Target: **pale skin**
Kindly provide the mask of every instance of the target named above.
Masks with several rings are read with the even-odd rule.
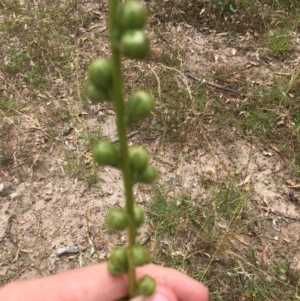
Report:
[[[80,269],[68,271],[63,273],[35,280],[15,281],[0,288],[0,300],[11,301],[87,301],[115,301],[125,297],[127,293],[127,281],[125,276],[115,277],[111,276],[107,271],[106,263],[100,264]],[[156,291],[154,295],[145,299],[137,299],[136,301],[140,300],[151,301],[161,300],[172,301],[208,301],[208,293],[207,288],[200,283],[183,274],[176,270],[151,264],[137,269],[137,277],[139,278],[146,274],[150,275],[156,279],[157,283]]]

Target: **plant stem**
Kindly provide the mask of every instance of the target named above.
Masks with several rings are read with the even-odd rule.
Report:
[[[121,65],[121,57],[116,40],[118,33],[118,29],[115,24],[115,18],[119,0],[109,0],[109,26],[111,46],[113,70],[113,97],[116,114],[116,121],[119,139],[120,149],[122,160],[122,168],[125,192],[126,205],[126,209],[130,217],[130,223],[128,229],[128,245],[129,249],[135,245],[136,233],[136,226],[134,216],[134,207],[133,184],[130,167],[128,146],[126,133],[127,127],[125,121],[125,106],[123,94],[123,83]],[[135,268],[129,265],[128,273],[129,291],[129,297],[131,298],[135,296],[136,281]]]

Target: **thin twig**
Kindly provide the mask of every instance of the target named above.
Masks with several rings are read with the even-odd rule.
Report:
[[[273,211],[274,210],[270,211],[268,211],[274,214],[275,215],[279,216],[283,218],[289,219],[297,221],[300,221],[300,217],[293,216],[291,215],[285,214],[281,212]]]
[[[161,66],[166,69],[174,71],[181,75],[183,81],[186,87],[187,91],[189,95],[190,100],[193,102],[193,99],[192,92],[187,80],[186,79],[186,74],[185,74],[179,70],[175,68],[166,66],[167,65],[159,64]]]
[[[158,92],[159,100],[161,100],[161,85],[160,80],[157,74],[153,68],[151,66],[150,69],[152,73],[153,73],[156,78],[158,86]]]
[[[130,138],[131,138],[139,133],[139,131],[133,131],[129,133],[125,136],[129,139]],[[116,138],[111,141],[114,143],[115,143],[119,141],[119,138]]]
[[[228,87],[224,86],[208,81],[204,80],[206,79],[201,79],[197,77],[189,72],[187,72],[185,73],[186,77],[190,78],[199,82],[201,82],[205,83],[210,86],[229,92],[239,95],[241,95],[242,94],[238,91]]]

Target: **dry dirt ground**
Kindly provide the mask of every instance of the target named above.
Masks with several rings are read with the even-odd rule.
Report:
[[[107,106],[84,104],[76,92],[77,78],[74,74],[73,87],[62,79],[57,80],[43,95],[36,95],[38,102],[31,97],[19,101],[28,101],[24,108],[7,115],[1,112],[0,118],[2,129],[7,128],[0,144],[7,156],[0,167],[0,274],[0,284],[19,278],[23,279],[34,278],[56,272],[105,260],[114,244],[125,244],[125,236],[109,233],[102,221],[109,206],[123,204],[123,192],[122,179],[117,171],[109,168],[97,168],[98,182],[89,188],[86,178],[70,174],[70,168],[83,165],[86,170],[94,170],[89,147],[85,134],[99,128],[102,136],[115,139],[114,112]],[[232,254],[242,254],[251,246],[254,250],[259,266],[276,264],[279,254],[289,259],[291,269],[300,272],[300,210],[299,183],[295,180],[290,164],[274,146],[253,145],[241,139],[223,139],[221,135],[207,136],[208,140],[199,139],[194,145],[173,143],[158,134],[138,130],[130,139],[131,144],[142,144],[150,150],[152,163],[159,168],[161,173],[159,184],[168,188],[170,198],[185,191],[196,202],[204,206],[212,194],[213,186],[231,177],[239,180],[235,182],[236,187],[251,194],[246,210],[253,210],[257,218],[255,240],[252,234],[232,235]],[[156,52],[153,58],[145,63],[139,63],[137,69],[155,72],[159,69],[173,69],[156,60],[164,51],[168,52],[166,44],[178,46],[178,59],[191,74],[207,81],[213,80],[211,71],[231,63],[237,71],[245,70],[248,82],[253,86],[272,80],[277,72],[283,73],[292,66],[300,66],[300,53],[296,50],[288,63],[275,62],[270,68],[260,61],[258,52],[248,51],[246,46],[254,42],[255,36],[240,35],[236,44],[240,47],[228,46],[226,33],[220,34],[213,32],[205,34],[183,23],[175,24],[168,23],[163,36],[158,36],[154,30],[148,28]],[[105,9],[99,11],[95,20],[90,23],[88,28],[80,29],[75,37],[77,48],[74,58],[74,73],[86,66],[93,57],[108,54]],[[59,112],[62,107],[70,110],[70,119],[51,124],[47,111]],[[174,80],[188,92],[195,80],[188,77],[174,68]],[[143,205],[151,201],[151,188],[142,186],[136,193],[137,201]],[[224,106],[229,102],[240,103],[244,99],[213,86],[223,96]],[[149,219],[143,231],[143,236],[152,239],[153,229]],[[92,49],[99,48],[98,52],[88,52],[91,42],[96,35],[98,42]],[[226,231],[228,222],[220,219],[217,226]],[[10,86],[10,80],[2,73],[3,86]],[[16,95],[22,98],[22,85],[18,85]],[[55,138],[50,136],[49,127],[58,133]],[[214,59],[208,60],[206,54],[211,51]],[[206,127],[208,133],[213,125],[207,122]],[[208,187],[204,185],[205,180],[213,184]],[[158,80],[156,94],[161,88]],[[161,101],[158,96],[157,104]]]

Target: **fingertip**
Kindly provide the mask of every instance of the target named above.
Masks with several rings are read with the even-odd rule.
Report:
[[[178,300],[174,293],[169,289],[165,287],[161,286],[157,286],[156,290],[155,290],[154,294],[148,297],[143,296],[139,296],[129,301],[178,301]]]
[[[208,289],[201,283],[182,273],[177,270],[170,268],[159,266],[152,264],[150,264],[144,267],[143,267],[138,270],[138,275],[142,275],[146,273],[156,278],[158,284],[164,287],[166,287],[174,293],[177,301],[208,301],[209,299]]]

